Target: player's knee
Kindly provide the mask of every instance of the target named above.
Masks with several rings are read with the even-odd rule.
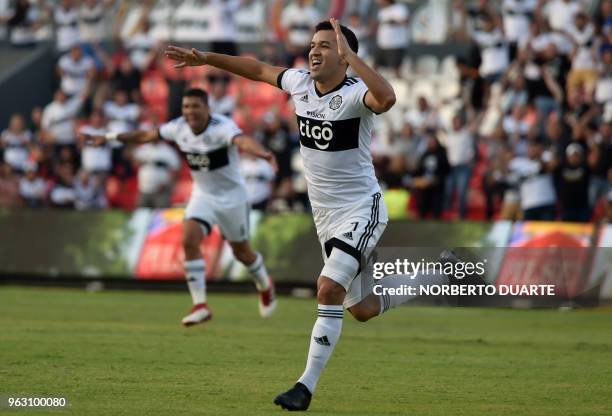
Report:
[[[346,294],[346,290],[341,285],[326,277],[322,276],[318,280],[317,297],[318,303],[324,305],[333,305],[342,304],[344,300]]]
[[[378,315],[378,314],[368,308],[360,307],[352,306],[354,307],[349,308],[349,311],[354,318],[358,321],[361,322],[365,322],[373,318]]]
[[[198,229],[192,226],[185,226],[183,230],[182,237],[182,245],[185,251],[190,251],[199,250],[199,246],[202,238],[202,232]]]

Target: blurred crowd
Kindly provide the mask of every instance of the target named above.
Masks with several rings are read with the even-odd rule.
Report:
[[[84,209],[111,207],[164,207],[185,204],[191,185],[188,169],[173,145],[164,142],[136,145],[89,146],[79,140],[78,132],[101,133],[153,128],[180,114],[181,93],[188,87],[200,87],[209,91],[211,111],[231,115],[245,132],[257,138],[275,153],[280,166],[276,177],[265,161],[241,157],[241,165],[253,207],[266,211],[309,210],[295,118],[286,95],[272,86],[257,84],[205,66],[178,70],[160,54],[169,40],[193,44],[192,37],[207,43],[212,51],[236,54],[244,43],[257,41],[256,57],[271,64],[304,67],[314,25],[331,14],[340,17],[360,38],[360,55],[386,75],[395,88],[398,100],[392,111],[376,119],[372,150],[378,177],[385,188],[408,195],[405,211],[422,218],[516,219],[586,221],[612,215],[612,1],[553,0],[445,1],[448,14],[444,29],[457,52],[445,57],[410,55],[414,25],[424,25],[416,16],[415,2],[385,0],[329,2],[301,0],[288,1],[224,0],[129,2],[110,0],[84,0],[36,1],[0,1],[0,20],[5,37],[12,45],[24,47],[46,39],[55,41],[57,72],[51,79],[56,91],[51,102],[26,114],[14,114],[7,126],[0,126],[0,206],[61,207]]]

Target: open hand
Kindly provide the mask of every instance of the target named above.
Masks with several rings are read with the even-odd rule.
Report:
[[[188,49],[175,46],[169,45],[164,52],[166,56],[170,59],[179,62],[173,66],[176,68],[182,68],[188,66],[195,66],[206,65],[206,58],[204,53],[194,48]]]
[[[354,53],[350,48],[346,39],[346,38],[342,32],[338,20],[334,18],[330,18],[330,22],[335,32],[337,41],[338,49],[338,53],[341,59],[346,59],[350,54]]]

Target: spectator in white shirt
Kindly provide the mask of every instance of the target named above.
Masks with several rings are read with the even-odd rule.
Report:
[[[417,108],[412,109],[407,111],[404,116],[404,121],[412,126],[416,130],[417,134],[421,135],[428,129],[437,129],[440,123],[438,114],[435,108],[431,107],[425,96],[420,96],[417,100]]]
[[[492,84],[498,81],[510,64],[507,44],[500,29],[495,26],[493,17],[487,14],[483,19],[483,30],[474,32],[473,37],[480,49],[482,61],[480,68],[479,67],[480,74],[488,85]]]
[[[124,43],[129,55],[129,57],[135,67],[141,72],[143,72],[150,67],[158,53],[157,42],[152,33],[148,16],[144,15],[140,21],[136,32],[126,39]]]
[[[309,0],[296,0],[292,2],[282,11],[280,24],[286,32],[285,47],[288,55],[286,64],[291,68],[294,64],[295,60],[300,57],[306,59],[309,51],[309,47],[314,29],[317,24],[321,19],[321,16],[317,9],[313,6]]]
[[[529,25],[537,6],[537,0],[503,0],[502,7],[502,12],[504,35],[509,44],[509,51],[511,60],[515,59],[516,53],[517,45],[529,35]]]
[[[20,195],[26,206],[32,208],[37,208],[43,206],[45,202],[47,190],[47,186],[44,179],[37,175],[37,164],[34,162],[28,162],[25,166],[25,175],[20,179],[19,188]]]
[[[87,143],[82,143],[81,156],[81,167],[85,170],[98,178],[101,183],[105,183],[105,181],[112,168],[112,148],[106,143],[99,146],[93,146]],[[82,127],[79,132],[83,134],[87,134],[93,136],[104,136],[108,131],[103,113],[98,110],[94,110],[91,115],[88,123]]]
[[[524,220],[530,220],[551,221],[555,219],[556,215],[556,196],[551,173],[552,167],[552,155],[548,152],[543,152],[543,147],[541,143],[535,139],[529,142],[527,153],[527,157],[519,157],[512,160],[510,164],[511,179],[519,185],[520,201]]]
[[[61,78],[61,88],[66,95],[70,97],[81,94],[86,90],[90,89],[91,83],[95,75],[95,64],[92,58],[84,55],[80,45],[73,45],[70,49],[69,53],[62,56],[57,64],[58,72]]]
[[[138,207],[161,208],[166,208],[171,206],[171,199],[176,179],[181,165],[179,157],[176,150],[171,146],[162,140],[158,140],[141,145],[134,151],[134,159],[139,166],[138,173],[138,187],[139,191],[138,202]]]
[[[113,95],[113,101],[109,101],[104,104],[103,109],[104,115],[108,121],[108,130],[113,132],[120,133],[132,130],[136,127],[140,114],[140,108],[137,104],[129,102],[127,91],[121,90],[116,90]]]
[[[263,42],[269,39],[266,6],[265,2],[254,0],[242,0],[240,6],[234,13],[234,18],[236,41],[241,42]]]
[[[59,4],[55,9],[53,14],[53,18],[56,29],[56,48],[59,53],[63,53],[69,50],[74,45],[80,43],[80,35],[78,23],[79,19],[79,12],[73,0],[61,0]]]
[[[251,204],[252,209],[257,210],[265,211],[272,194],[272,185],[275,175],[273,168],[268,162],[262,159],[254,157],[245,153],[240,156],[240,171],[245,180],[249,203]]]
[[[406,48],[408,46],[409,36],[408,24],[409,22],[409,10],[405,4],[391,0],[378,0],[377,2],[380,8],[377,15],[378,25],[376,39],[377,49],[375,57],[375,66],[392,68],[397,78],[400,78],[400,71]]]
[[[583,9],[579,1],[575,0],[552,0],[547,3],[544,8],[544,14],[548,17],[548,22],[551,28],[556,31],[564,31],[573,24],[575,15]]]
[[[457,114],[452,118],[452,127],[447,133],[445,146],[450,167],[450,172],[446,179],[445,196],[445,207],[449,210],[452,206],[454,192],[456,191],[459,202],[459,215],[461,219],[465,218],[467,211],[467,200],[469,185],[476,154],[475,132],[477,131],[478,119],[469,124],[465,120],[463,115]]]
[[[3,151],[3,160],[10,165],[13,170],[18,171],[23,171],[28,158],[28,146],[32,140],[32,135],[30,131],[26,129],[24,118],[19,114],[13,114],[10,119],[8,129],[4,130],[0,136],[0,151]]]
[[[75,142],[75,120],[82,107],[84,95],[78,95],[72,98],[68,99],[65,93],[60,88],[54,95],[54,100],[44,108],[42,119],[42,129],[41,136],[44,142],[54,144],[56,152],[61,146],[74,146]]]
[[[61,163],[56,169],[57,178],[50,192],[49,198],[52,205],[57,208],[75,208],[76,193],[74,183],[74,168],[72,164],[68,163]]]

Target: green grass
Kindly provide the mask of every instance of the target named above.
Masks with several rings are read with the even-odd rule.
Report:
[[[315,317],[316,301],[282,298],[276,316],[266,321],[258,319],[255,297],[240,295],[211,295],[210,300],[215,316],[209,325],[184,329],[177,323],[189,305],[188,293],[86,292],[77,290],[6,288],[0,288],[0,394],[61,395],[70,398],[70,409],[47,414],[108,415],[268,415],[280,413],[272,403],[273,397],[293,383],[303,370],[311,327]],[[309,412],[322,415],[538,415],[612,415],[612,310],[551,311],[522,311],[489,309],[410,308],[398,309],[363,325],[346,317],[341,340],[319,384]],[[42,411],[5,411],[11,414],[42,414]]]

